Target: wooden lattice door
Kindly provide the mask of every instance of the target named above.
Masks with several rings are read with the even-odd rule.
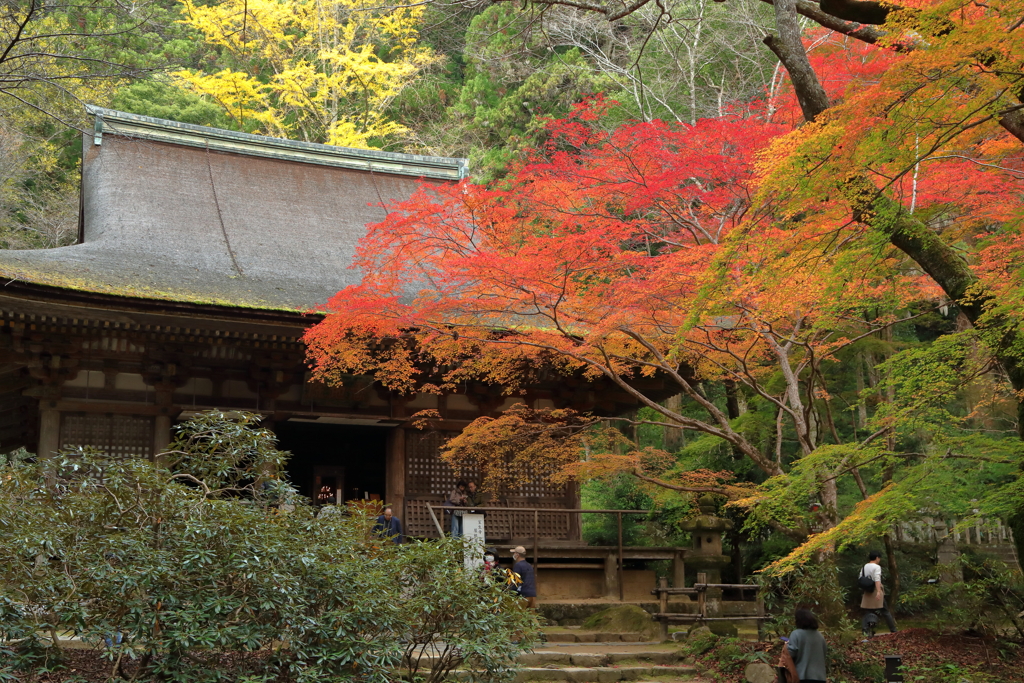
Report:
[[[60,439],[61,449],[72,449],[82,447],[91,447],[112,457],[121,458],[136,457],[151,458],[153,453],[155,427],[153,417],[125,415],[85,413],[62,413]]]

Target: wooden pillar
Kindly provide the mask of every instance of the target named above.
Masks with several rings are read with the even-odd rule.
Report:
[[[166,449],[171,440],[171,419],[169,415],[165,414],[158,414],[155,419],[153,451],[153,461],[159,465],[161,465],[164,459],[159,457]]]
[[[620,602],[624,601],[624,564],[623,541],[622,514],[620,510],[617,515],[618,549],[618,599]]]
[[[152,458],[157,465],[161,465],[163,458],[157,457],[166,450],[171,441],[171,415],[180,412],[173,407],[173,394],[175,389],[184,385],[186,378],[177,372],[178,368],[175,364],[167,364],[161,370],[160,374],[148,378],[147,382],[153,385],[155,403],[160,409],[154,420],[154,434]]]
[[[41,407],[39,425],[39,438],[37,454],[40,459],[53,457],[60,449],[60,411],[54,407]]]
[[[389,432],[387,442],[387,451],[385,467],[386,480],[385,503],[393,506],[394,512],[404,524],[406,520],[404,505],[405,497],[406,470],[405,465],[405,430],[400,425]]]
[[[568,513],[568,519],[567,540],[572,541],[579,541],[582,537],[582,524],[581,513]],[[580,488],[577,482],[573,481],[566,486],[567,495],[566,500],[567,507],[577,509],[581,508],[580,492]]]
[[[685,565],[683,553],[677,553],[674,557],[672,563],[672,569],[673,573],[672,586],[676,588],[681,588],[685,587]]]

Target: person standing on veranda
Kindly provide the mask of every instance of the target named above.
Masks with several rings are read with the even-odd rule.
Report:
[[[450,493],[444,505],[445,508],[449,509],[451,514],[450,530],[452,538],[458,538],[463,536],[463,521],[462,517],[467,500],[467,483],[461,480],[456,483],[455,487]]]
[[[886,620],[890,632],[894,633],[898,630],[895,621],[888,608],[885,598],[882,582],[881,555],[876,551],[871,551],[868,556],[868,561],[862,569],[862,576],[866,576],[874,582],[874,589],[863,592],[861,604],[861,609],[865,611],[862,621],[862,631],[865,637],[869,637],[871,633],[869,622],[872,614],[877,614]]]
[[[483,512],[477,509],[485,506],[485,499],[483,493],[479,490],[475,480],[468,481],[465,496],[465,501],[464,505],[469,509],[465,512],[474,513]]]

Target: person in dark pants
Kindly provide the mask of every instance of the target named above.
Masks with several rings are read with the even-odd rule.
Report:
[[[526,559],[526,549],[522,546],[518,546],[510,550],[512,551],[513,565],[512,570],[520,576],[521,582],[517,590],[520,596],[526,599],[527,605],[530,609],[536,607],[536,585],[535,572],[533,567]]]
[[[466,504],[467,496],[467,482],[459,480],[449,496],[443,507],[449,508],[451,514],[450,529],[452,538],[459,538],[463,536],[463,520],[462,516],[465,512],[464,508]]]
[[[378,518],[373,530],[377,536],[384,539],[388,539],[397,544],[401,544],[403,540],[401,522],[393,513],[392,507],[388,506]]]
[[[868,556],[868,561],[862,569],[862,574],[870,578],[874,583],[874,590],[864,592],[861,603],[861,608],[865,611],[862,621],[862,631],[866,639],[871,635],[871,627],[872,615],[878,615],[885,619],[890,632],[894,633],[898,630],[895,621],[888,608],[884,595],[884,591],[881,580],[882,572],[880,564],[881,556],[878,551],[871,551]]]
[[[792,631],[783,653],[787,654],[794,665],[801,683],[826,683],[827,669],[827,646],[825,640],[818,630],[818,622],[815,616],[809,609],[797,609],[795,613],[795,620],[796,630]]]

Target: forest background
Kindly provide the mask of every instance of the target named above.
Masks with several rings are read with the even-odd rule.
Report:
[[[0,240],[6,249],[68,245],[77,235],[77,176],[84,102],[180,121],[312,141],[471,158],[472,184],[448,195],[416,197],[371,231],[359,264],[371,275],[364,288],[343,293],[309,342],[321,376],[386,367],[379,379],[398,388],[427,361],[441,368],[433,386],[483,377],[515,389],[509,364],[493,362],[509,337],[490,335],[499,320],[519,334],[517,382],[556,357],[566,373],[602,373],[645,406],[624,420],[607,422],[570,414],[510,415],[503,422],[482,424],[447,453],[453,462],[487,463],[488,453],[510,456],[489,468],[495,486],[514,483],[515,454],[500,446],[528,434],[548,451],[518,450],[520,457],[549,457],[550,476],[583,475],[585,505],[658,510],[626,531],[630,544],[684,543],[676,522],[693,513],[693,494],[712,493],[737,524],[728,542],[737,576],[767,567],[783,575],[838,549],[876,541],[887,546],[890,573],[911,588],[915,579],[900,570],[892,525],[930,516],[973,525],[1006,520],[1024,540],[1019,339],[1021,181],[1022,3],[976,3],[641,2],[620,7],[576,3],[428,3],[386,7],[357,0],[180,2],[56,4],[6,0],[0,50]],[[493,216],[476,254],[437,251],[410,261],[406,227],[414,226],[442,240],[475,215]],[[411,328],[420,329],[418,357],[371,357],[372,342]],[[443,275],[448,291],[430,291],[409,308],[393,307],[394,293],[426,272]],[[651,398],[636,379],[661,372],[679,382],[679,396]],[[481,275],[499,259],[517,260],[534,268],[500,284]],[[550,334],[507,323],[516,316],[540,316],[549,324],[568,311],[572,322]],[[587,536],[598,541],[609,531],[592,525]],[[554,289],[538,273],[562,277]],[[512,289],[531,292],[532,309]]]

